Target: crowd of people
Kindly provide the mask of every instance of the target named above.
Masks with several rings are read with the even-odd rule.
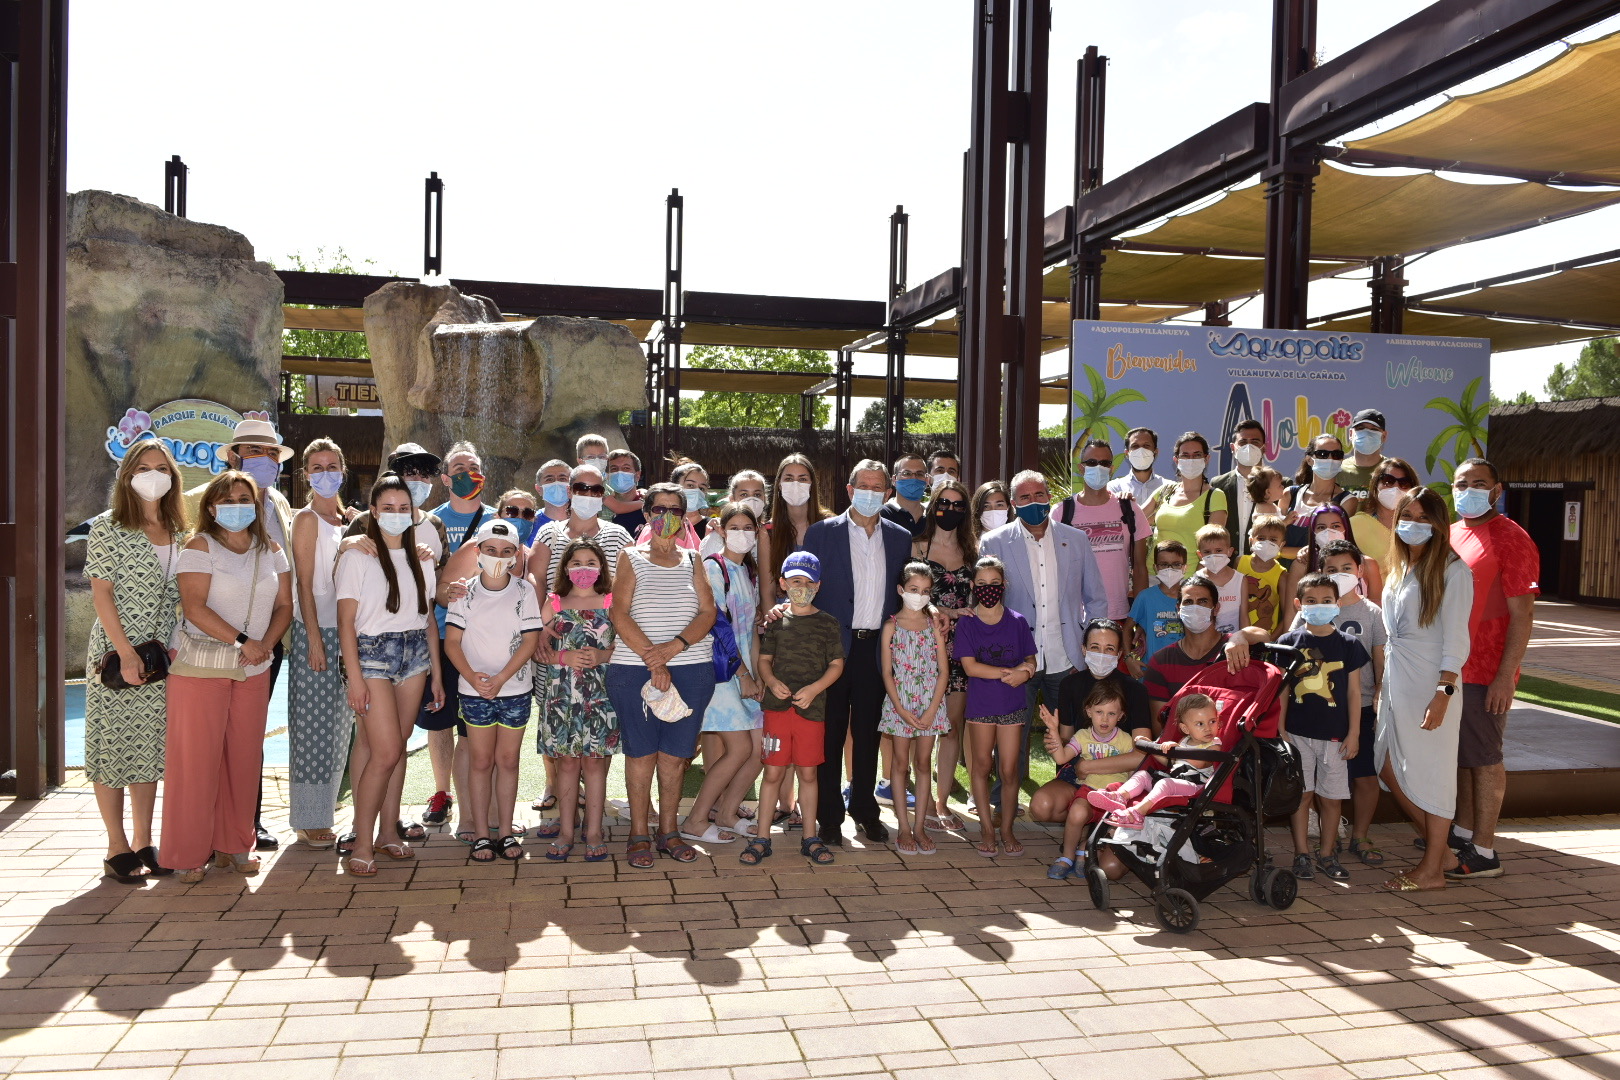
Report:
[[[1494,834],[1505,786],[1502,735],[1530,630],[1539,558],[1526,532],[1498,511],[1502,477],[1482,458],[1459,464],[1447,499],[1386,447],[1385,416],[1367,408],[1345,434],[1311,438],[1291,479],[1265,463],[1265,429],[1247,420],[1228,433],[1232,470],[1211,477],[1212,443],[1192,430],[1163,445],[1173,476],[1159,475],[1160,435],[1145,427],[1076,444],[1076,490],[1055,500],[1047,476],[1028,470],[969,488],[953,453],[859,461],[846,479],[847,511],[830,513],[814,462],[791,453],[771,473],[733,472],[716,507],[707,470],[692,460],[645,478],[638,455],[587,434],[571,462],[547,460],[529,489],[487,493],[477,447],[395,447],[361,508],[342,503],[349,468],[338,444],[317,438],[296,455],[264,420],[243,420],[227,450],[229,468],[188,493],[163,442],[137,441],[120,463],[107,512],[91,528],[85,567],[95,606],[86,701],[86,765],[108,834],[106,874],[126,883],[173,873],[192,883],[214,868],[251,875],[278,841],[259,816],[264,727],[274,682],[287,677],[291,826],[300,845],[337,850],[349,875],[375,876],[380,860],[409,861],[431,825],[448,825],[473,863],[522,860],[530,836],[548,861],[609,859],[603,827],[612,757],[623,755],[628,866],[691,861],[735,843],[742,864],[757,865],[794,832],[804,859],[833,863],[850,819],[864,840],[917,858],[938,852],[935,836],[969,829],[952,805],[963,762],[979,856],[1020,858],[1019,816],[1065,826],[1052,879],[1073,875],[1095,814],[1132,829],[1161,798],[1202,781],[1189,767],[1158,772],[1134,740],[1160,736],[1168,702],[1210,664],[1243,665],[1261,641],[1315,649],[1322,662],[1286,696],[1282,726],[1303,765],[1306,792],[1291,823],[1295,875],[1347,879],[1342,859],[1384,865],[1370,827],[1381,789],[1390,790],[1415,827],[1422,860],[1384,883],[1408,891],[1501,872]],[[425,729],[435,791],[418,822],[401,807],[411,729]],[[530,727],[546,768],[537,828],[518,825],[519,767]],[[1035,720],[1059,771],[1020,805]],[[1213,728],[1208,699],[1177,698],[1178,730],[1203,746]],[[353,793],[353,821],[340,836],[336,814],[345,770]],[[682,815],[683,780],[701,752],[703,784]],[[152,833],[157,782],[165,783],[160,846]]]

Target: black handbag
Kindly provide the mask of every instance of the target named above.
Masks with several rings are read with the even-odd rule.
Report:
[[[123,677],[121,663],[117,650],[110,651],[103,656],[97,667],[103,685],[112,690],[128,689],[133,685],[148,685],[163,680],[168,673],[169,660],[167,646],[156,640],[150,640],[134,648],[142,662],[144,682],[140,684],[130,684]]]

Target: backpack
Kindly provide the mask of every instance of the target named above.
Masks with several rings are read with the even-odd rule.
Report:
[[[713,666],[717,683],[728,683],[743,665],[740,650],[724,601],[729,598],[729,569],[724,556],[716,554],[705,557],[715,561],[721,569],[723,588],[723,602],[716,605],[716,620],[711,630]]]
[[[1118,495],[1117,499],[1123,524],[1127,533],[1127,553],[1134,552],[1134,544],[1136,537],[1133,500],[1127,495]],[[1070,495],[1060,503],[1060,520],[1063,524],[1073,526],[1074,509],[1078,496]]]

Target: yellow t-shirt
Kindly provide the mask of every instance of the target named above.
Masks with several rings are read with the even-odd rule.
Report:
[[[1375,515],[1359,512],[1350,517],[1353,541],[1365,557],[1377,563],[1387,579],[1389,571],[1389,556],[1391,545],[1391,531],[1380,523]]]
[[[1075,763],[1085,760],[1098,760],[1130,753],[1135,750],[1134,739],[1122,728],[1116,728],[1111,738],[1106,741],[1096,739],[1089,727],[1078,729],[1067,745],[1076,752]],[[1100,790],[1112,783],[1123,783],[1130,775],[1129,770],[1116,773],[1097,773],[1079,777],[1087,786]]]
[[[1225,493],[1207,485],[1202,494],[1190,504],[1174,507],[1169,501],[1178,487],[1172,483],[1160,490],[1165,499],[1158,504],[1154,525],[1155,547],[1167,540],[1173,539],[1181,542],[1187,550],[1187,570],[1189,575],[1196,570],[1199,562],[1196,538],[1197,531],[1206,524],[1205,515],[1206,500],[1209,514],[1228,511]]]
[[[1236,565],[1239,572],[1256,580],[1258,584],[1256,600],[1269,596],[1273,603],[1272,618],[1268,621],[1262,621],[1256,605],[1251,603],[1246,613],[1251,625],[1259,626],[1274,634],[1278,628],[1281,613],[1285,605],[1279,593],[1280,585],[1286,570],[1281,559],[1274,559],[1272,568],[1264,573],[1254,568],[1255,557],[1250,554],[1238,557]]]

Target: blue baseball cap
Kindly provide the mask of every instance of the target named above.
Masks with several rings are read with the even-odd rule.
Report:
[[[819,583],[820,579],[821,565],[817,556],[806,551],[799,551],[791,554],[784,560],[781,572],[782,578],[803,577],[812,582]]]

